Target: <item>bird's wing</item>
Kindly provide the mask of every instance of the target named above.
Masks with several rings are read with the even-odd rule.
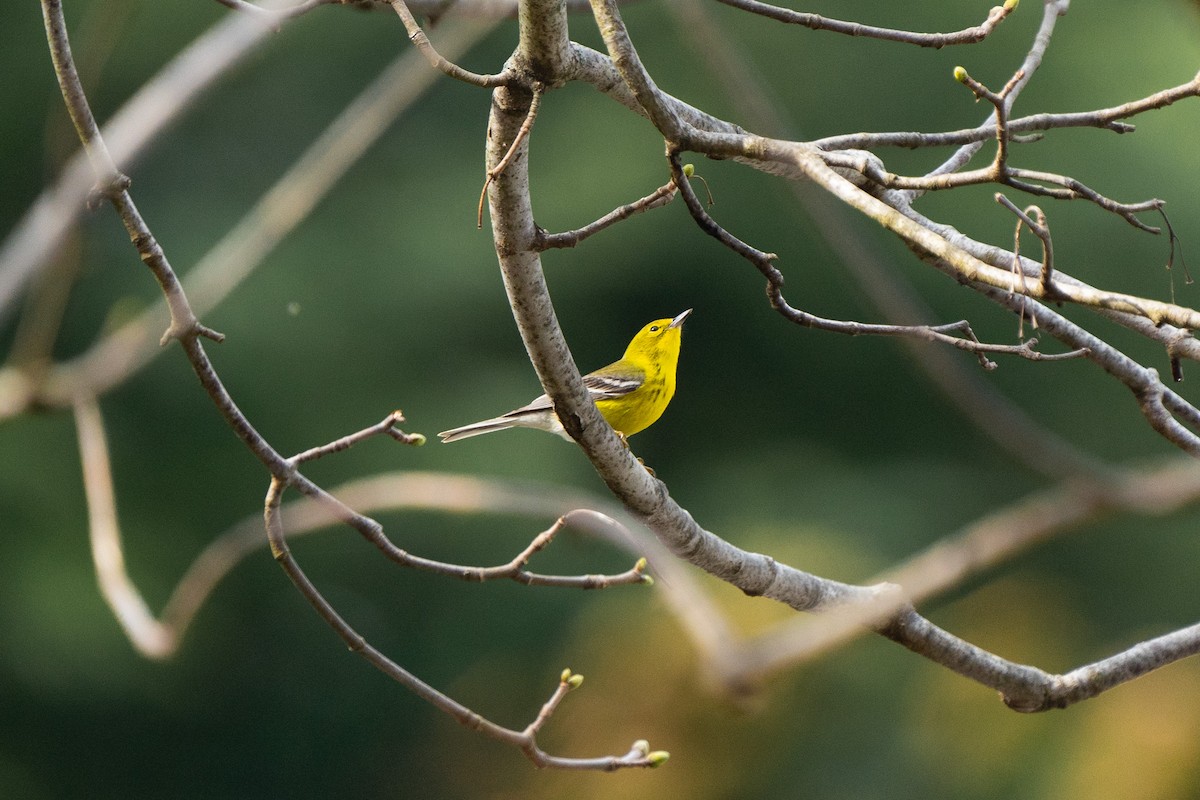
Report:
[[[615,369],[619,365],[615,364],[584,376],[583,380],[591,395],[593,400],[610,399],[617,398],[628,394],[636,390],[643,385],[645,378],[644,374],[640,370],[628,369]]]
[[[628,369],[617,369],[618,364],[614,364],[584,376],[583,381],[593,400],[614,399],[628,394],[634,391],[644,383],[644,375],[639,371]],[[528,404],[505,414],[501,418],[524,417],[551,410],[553,406],[548,396],[543,394]]]

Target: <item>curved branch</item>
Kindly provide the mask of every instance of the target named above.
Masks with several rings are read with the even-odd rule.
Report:
[[[181,279],[196,315],[203,316],[216,307],[257,268],[287,235],[311,214],[312,210],[399,116],[434,82],[436,73],[416,68],[421,62],[420,53],[410,50],[400,55],[355,97],[233,228],[206,252]],[[42,377],[26,379],[22,366],[15,364],[0,368],[0,419],[23,412],[32,404],[49,407],[69,406],[77,395],[102,395],[137,372],[162,353],[157,334],[167,323],[163,309],[155,303],[70,360],[49,367]],[[456,55],[467,51],[499,23],[466,23],[451,18],[438,27],[443,51]]]
[[[1192,459],[1178,459],[1161,466],[1146,469],[1114,471],[1103,477],[1080,477],[1034,493],[989,514],[872,579],[901,585],[908,600],[915,604],[938,597],[983,570],[989,569],[1051,538],[1076,531],[1083,526],[1117,513],[1163,517],[1200,502],[1200,469]],[[864,618],[842,613],[788,621],[746,642],[740,652],[730,659],[730,681],[743,683],[762,680],[766,676],[815,657],[864,633]]]
[[[484,75],[468,71],[442,56],[433,46],[428,37],[416,21],[404,0],[387,0],[404,25],[411,41],[432,66],[454,79],[480,87],[489,88],[504,84],[511,79],[507,70],[495,75]]]
[[[652,752],[639,741],[625,755],[588,759],[571,759],[548,755],[536,744],[536,733],[569,689],[576,688],[583,679],[564,670],[558,690],[534,722],[521,732],[502,728],[431,688],[371,646],[328,604],[304,574],[288,551],[278,510],[283,491],[290,485],[321,501],[395,561],[407,556],[387,540],[378,524],[350,510],[296,470],[296,464],[338,450],[386,427],[389,432],[396,414],[366,432],[305,453],[293,459],[283,459],[253,427],[230,397],[202,347],[199,337],[212,334],[197,321],[171,267],[129,197],[127,185],[114,167],[90,112],[71,58],[60,0],[43,0],[43,15],[57,74],[70,112],[95,170],[105,182],[105,193],[117,209],[140,255],[155,275],[172,311],[172,325],[167,334],[178,339],[200,383],[227,423],[272,474],[266,502],[265,520],[273,554],[299,590],[349,647],[421,697],[472,729],[485,731],[494,738],[516,745],[538,766],[610,770],[626,767],[655,767],[667,760],[664,752]],[[99,527],[115,531],[115,513],[111,507],[111,487],[93,479]],[[123,592],[116,599],[135,616],[149,617],[149,612],[128,602],[131,586],[119,586]],[[98,431],[98,419],[89,419],[86,406],[80,406],[81,430]],[[123,562],[108,555],[107,563],[123,576]],[[81,446],[103,456],[90,438],[80,442]],[[399,433],[398,437],[416,444],[417,438]],[[161,649],[162,643],[150,642],[151,650]],[[107,556],[102,547],[97,558]],[[104,506],[106,488],[109,505]]]
[[[1101,475],[1107,468],[1037,422],[963,361],[944,349],[926,347],[910,337],[902,340],[917,367],[976,427],[992,439],[993,443],[1027,468],[1054,479],[1077,474]],[[807,182],[788,181],[788,188],[804,212],[814,221],[815,229],[881,316],[896,324],[933,318],[933,314],[902,274],[894,270],[874,245],[872,239],[851,228],[851,210]],[[779,131],[790,138],[797,138],[795,121],[789,119],[780,98],[770,94],[767,82],[739,57],[706,5],[675,1],[668,5],[681,29],[688,30],[697,51],[706,59],[713,80],[721,86],[738,114],[756,129]],[[1146,327],[1157,333],[1160,329],[1147,323]]]
[[[320,6],[345,2],[342,0],[301,0],[292,4],[279,2],[268,5],[258,5],[246,0],[215,0],[219,3],[233,10],[258,15],[263,19],[273,21],[293,18],[304,14]]]
[[[1018,5],[1017,0],[1005,0],[1003,5],[993,7],[984,22],[976,26],[949,33],[926,33],[886,28],[827,18],[817,14],[800,12],[753,0],[717,0],[725,5],[785,23],[857,37],[864,37],[915,45],[922,47],[937,48],[953,45],[978,43],[986,38]]]
[[[376,668],[464,726],[496,740],[518,746],[536,766],[568,769],[613,770],[626,767],[657,767],[666,760],[666,753],[650,753],[648,747],[635,746],[625,755],[594,758],[567,758],[550,754],[538,747],[536,735],[568,691],[579,686],[583,679],[564,669],[556,691],[532,723],[523,730],[506,728],[480,715],[409,672],[373,646],[346,621],[324,597],[300,567],[288,546],[279,510],[286,481],[273,477],[267,494],[264,514],[268,537],[274,557],[302,595],[351,650]]]
[[[810,610],[854,599],[867,600],[883,591],[878,587],[857,587],[822,579],[779,563],[765,555],[743,551],[697,525],[694,519],[670,497],[665,485],[650,476],[602,418],[587,393],[556,318],[541,266],[529,192],[527,139],[507,169],[489,186],[489,199],[495,245],[511,307],[529,357],[566,430],[578,441],[607,485],[638,518],[676,555],[753,595],[770,597],[797,609]],[[494,91],[487,147],[487,166],[491,170],[505,158],[529,111],[532,93],[502,86]],[[529,16],[554,12],[532,1]]]
[[[614,436],[582,393],[578,374],[561,335],[528,230],[532,227],[527,178],[522,168],[492,188],[492,216],[498,254],[513,312],[531,359],[566,428],[582,447],[608,486],[679,556],[748,592],[788,602],[787,584],[795,583],[808,598],[825,590],[842,602],[836,604],[899,643],[963,675],[1001,691],[1012,708],[1035,711],[1066,704],[1101,691],[1162,664],[1195,653],[1200,646],[1200,626],[1172,634],[1065,677],[1007,661],[943,631],[925,619],[887,587],[847,587],[771,562],[768,590],[743,582],[748,569],[758,567],[755,555],[739,551],[701,528],[669,497],[665,486],[635,468],[631,454],[615,452]],[[902,236],[914,249],[1001,302],[1025,302],[1019,294],[1023,278],[984,263],[860,189],[833,170],[812,147],[753,136],[699,131],[675,116],[637,57],[612,0],[591,0],[614,65],[632,96],[668,141],[668,149],[691,149],[711,155],[790,163],[830,193]],[[1199,317],[1193,310],[1165,304],[1150,308],[1139,299],[1104,293],[1094,294],[1068,284],[1070,299],[1105,308],[1114,308],[1172,322]],[[1094,359],[1111,369],[1125,356],[1037,303],[1032,303],[1055,335],[1076,347],[1101,350]],[[497,91],[490,130],[508,130],[499,140],[511,142],[523,113],[521,98],[504,95]],[[1172,393],[1163,390],[1152,371],[1131,363],[1123,378],[1166,408]],[[724,243],[769,270],[771,257],[725,234]],[[489,163],[497,163],[504,151],[491,142],[488,152]],[[823,609],[834,603],[792,605],[801,610]],[[1180,438],[1176,440],[1189,451],[1196,446]],[[1025,292],[1036,297],[1040,283]]]
[[[689,211],[701,229],[753,264],[767,278],[767,295],[772,306],[782,316],[797,325],[854,336],[866,335],[915,338],[948,345],[976,354],[985,370],[997,366],[985,357],[987,353],[1016,355],[1033,361],[1057,361],[1074,359],[1086,355],[1086,350],[1076,349],[1066,353],[1048,354],[1036,350],[1037,339],[1027,340],[1017,345],[1005,345],[978,341],[967,320],[940,325],[906,325],[867,323],[823,318],[793,307],[787,302],[782,293],[783,275],[772,263],[777,255],[760,251],[733,236],[712,219],[696,196],[680,166],[677,152],[671,151],[669,155],[673,178],[678,183]]]
[[[116,164],[126,169],[152,141],[206,90],[239,63],[271,34],[270,28],[248,15],[228,15],[194,41],[145,84],[121,108],[104,127],[102,136]],[[0,246],[0,318],[8,311],[26,282],[45,265],[78,217],[95,186],[95,177],[86,153],[81,152],[68,163],[53,186],[43,191]]]

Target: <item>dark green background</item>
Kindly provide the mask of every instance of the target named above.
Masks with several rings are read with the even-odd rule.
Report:
[[[453,583],[395,569],[357,536],[338,529],[296,544],[297,556],[332,602],[380,648],[441,689],[502,723],[520,728],[532,717],[566,664],[588,677],[548,727],[542,743],[565,756],[621,752],[637,737],[673,753],[667,768],[614,774],[535,772],[517,751],[466,731],[347,653],[262,550],[221,584],[174,660],[155,664],[136,656],[101,599],[93,579],[73,424],[68,412],[47,412],[0,426],[0,796],[17,798],[242,797],[467,797],[1175,798],[1200,794],[1200,666],[1187,661],[1062,713],[1017,716],[986,690],[872,637],[775,678],[747,708],[711,694],[686,639],[653,592],[634,588],[592,593]],[[559,316],[583,370],[609,362],[644,321],[692,307],[680,371],[680,393],[662,421],[633,444],[702,524],[733,542],[830,577],[858,581],[1044,483],[982,436],[916,372],[899,344],[790,327],[765,304],[759,274],[699,232],[678,202],[544,259]],[[433,433],[520,405],[539,391],[506,305],[488,234],[474,230],[489,94],[441,78],[245,284],[204,321],[229,337],[209,351],[238,404],[278,450],[296,453],[405,409],[411,430]],[[395,15],[325,7],[287,28],[190,111],[132,171],[135,198],[174,265],[185,273],[359,90],[409,44]],[[1060,672],[1196,619],[1197,514],[1116,518],[1029,553],[923,609],[939,624],[1009,658]],[[191,559],[219,532],[261,509],[266,474],[220,421],[178,352],[169,351],[104,400],[130,571],[156,610]],[[749,53],[805,137],[861,130],[959,128],[979,122],[987,110],[950,78],[955,64],[998,87],[1022,59],[1041,7],[1030,0],[985,44],[934,51],[806,31],[713,8],[727,36]],[[1200,62],[1200,22],[1192,3],[1075,3],[1017,112],[1072,111],[1118,104],[1190,79]],[[649,125],[585,86],[549,95],[531,138],[536,220],[551,231],[578,226],[666,182],[661,141]],[[1186,251],[1200,253],[1200,165],[1194,155],[1200,105],[1193,101],[1137,119],[1136,135],[1064,130],[1016,151],[1021,166],[1065,172],[1120,200],[1164,197]],[[35,2],[8,4],[0,48],[0,227],[8,231],[72,149]],[[878,319],[782,184],[734,164],[700,161],[723,225],[781,259],[791,303],[821,316]],[[1170,455],[1126,391],[1084,361],[1045,365],[1004,358],[987,380],[1071,441],[1115,463]],[[102,121],[191,38],[228,12],[214,2],[71,2],[65,8],[79,51],[116,37],[90,97]],[[415,451],[378,439],[310,469],[325,485],[393,469],[445,470],[603,489],[578,449],[550,437],[522,431]],[[1047,203],[1060,268],[1099,286],[1167,298],[1166,243],[1086,204]],[[81,353],[115,312],[160,300],[110,209],[88,215],[77,240],[81,274],[55,354]],[[658,3],[629,5],[629,29],[662,89],[739,122],[695,45]],[[383,514],[394,541],[416,553],[482,564],[509,557],[539,528],[525,521]],[[893,271],[918,286],[942,322],[969,317],[982,339],[1014,342],[1016,320],[918,263],[870,223],[853,222],[853,235],[871,238]],[[953,30],[982,20],[986,3],[856,4],[806,8],[833,16],[924,30]],[[925,212],[1003,246],[1013,224],[984,187],[925,200]],[[625,569],[629,558],[577,537],[565,537],[538,566],[576,572]],[[712,582],[709,589],[746,631],[787,614]],[[516,39],[508,22],[464,60],[473,70],[497,71]],[[1085,313],[1069,313],[1165,371],[1163,354]],[[916,173],[946,154],[883,152],[891,168]],[[588,17],[572,18],[576,39],[599,46]],[[1197,305],[1196,289],[1177,285],[1182,303]]]

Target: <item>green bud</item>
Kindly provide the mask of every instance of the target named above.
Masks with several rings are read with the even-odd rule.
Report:
[[[566,683],[572,677],[572,673],[570,668],[564,668],[561,674],[560,678],[560,682]]]
[[[420,433],[409,434],[409,443],[414,446],[422,446],[426,444],[427,440],[426,436]]]
[[[637,752],[645,758],[649,753],[649,745],[648,741],[644,739],[641,739],[634,742],[631,749]]]
[[[1019,0],[1005,0],[1004,7],[1006,11],[1012,11],[1016,9],[1019,4]]]
[[[584,682],[584,676],[580,674],[572,674],[568,679],[567,677],[566,682],[571,689],[577,689]]]
[[[957,66],[954,68],[953,75],[955,80],[961,83],[965,83],[968,76],[967,72],[963,66]]]
[[[635,563],[634,570],[638,572],[642,572],[646,569],[648,565],[648,560],[644,557],[642,557]]]
[[[650,586],[654,586],[655,582],[652,576],[644,574],[641,577],[641,581],[643,585]]]
[[[651,768],[657,768],[666,762],[670,756],[669,752],[665,751],[656,751],[649,753],[646,757]]]
[[[683,165],[682,170],[685,177],[691,178],[694,174],[694,165],[690,163]]]

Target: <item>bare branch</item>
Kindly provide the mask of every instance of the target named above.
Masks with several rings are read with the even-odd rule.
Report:
[[[905,597],[914,605],[935,598],[981,572],[994,567],[1043,542],[1080,530],[1086,525],[1121,513],[1164,517],[1200,502],[1200,471],[1192,459],[1181,459],[1153,468],[1112,471],[1104,477],[1072,479],[1031,494],[1010,505],[990,513],[898,565],[874,577],[871,582],[889,582],[903,587]],[[789,621],[746,642],[742,651],[727,663],[731,682],[759,681],[767,675],[818,656],[865,633],[866,617],[845,612]]]
[[[593,0],[593,6],[617,71],[641,109],[677,150],[694,150],[717,158],[732,157],[756,163],[766,170],[803,176],[913,244],[945,259],[958,272],[959,278],[1021,293],[1020,285],[1008,271],[991,267],[962,252],[954,252],[943,239],[922,226],[909,226],[903,219],[909,214],[905,197],[889,197],[896,207],[864,193],[833,167],[858,171],[883,184],[891,179],[867,158],[819,151],[808,145],[734,132],[727,127],[713,125],[719,132],[697,129],[694,123],[709,124],[704,118],[689,114],[686,119],[677,114],[678,106],[658,90],[640,62],[612,0]],[[1156,325],[1168,323],[1176,327],[1191,329],[1200,327],[1200,314],[1190,309],[1112,292],[1103,292],[1063,282],[1063,296],[1055,299],[1146,318]],[[1040,297],[1040,286],[1028,287],[1029,296]],[[1142,210],[1155,206],[1155,201],[1147,201]],[[600,74],[589,75],[592,80],[603,81]],[[1018,80],[1008,98],[1020,87]],[[936,182],[936,175],[923,180]]]
[[[1001,6],[993,7],[989,12],[986,20],[979,25],[950,33],[921,33],[903,30],[891,29],[826,18],[816,14],[799,12],[753,0],[717,0],[723,4],[785,23],[797,25],[816,30],[824,30],[856,37],[866,37],[915,45],[923,47],[939,48],[951,45],[978,43],[987,37],[1018,5],[1017,0],[1008,0]]]
[[[172,339],[193,339],[199,335],[220,342],[222,335],[201,324],[193,312],[165,255],[136,208],[128,191],[129,179],[118,171],[91,112],[72,59],[60,0],[43,0],[43,14],[56,75],[69,113],[97,177],[100,190],[113,204],[143,261],[150,269],[161,287],[171,315],[171,322],[160,343],[165,344]]]
[[[508,83],[512,79],[507,70],[495,75],[482,75],[468,71],[440,55],[416,21],[404,0],[387,0],[402,21],[413,43],[432,66],[453,78],[480,87],[489,88]]]
[[[1042,210],[1006,204],[1043,244],[1041,271],[1013,250],[1003,268],[912,213],[910,203],[916,192],[989,181],[1052,198],[1085,198],[1152,232],[1135,214],[1161,208],[1161,200],[1120,204],[1065,176],[1010,167],[1011,103],[1033,70],[1022,68],[999,93],[965,80],[995,107],[997,155],[990,169],[958,173],[976,143],[974,139],[933,175],[913,179],[889,175],[872,153],[820,150],[811,145],[764,138],[698,113],[659,91],[635,50],[613,0],[592,0],[610,60],[569,43],[563,4],[557,0],[521,0],[521,44],[501,76],[480,76],[461,69],[432,49],[403,0],[389,0],[424,56],[448,75],[493,89],[484,195],[489,199],[496,250],[513,312],[531,360],[560,418],[615,495],[648,525],[671,552],[751,595],[767,596],[794,609],[843,613],[933,661],[1003,693],[1006,703],[1022,712],[1065,706],[1200,650],[1200,625],[1178,630],[1062,676],[1008,661],[946,632],[919,615],[903,591],[894,585],[857,586],[826,579],[738,548],[702,528],[618,439],[587,394],[557,321],[538,254],[547,247],[572,245],[630,215],[668,201],[678,188],[699,227],[761,270],[772,306],[795,323],[847,333],[908,336],[947,343],[978,354],[1001,352],[1045,360],[1086,356],[1128,386],[1150,424],[1183,450],[1200,456],[1200,411],[1163,385],[1156,371],[1143,366],[1038,301],[1065,301],[1171,328],[1171,348],[1190,349],[1185,329],[1199,327],[1200,313],[1182,306],[1098,290],[1061,273],[1054,263],[1050,234]],[[1018,345],[981,344],[966,321],[939,326],[877,325],[821,319],[787,305],[774,255],[757,249],[722,228],[703,208],[682,172],[678,153],[685,150],[738,159],[772,172],[805,178],[901,237],[919,256],[1004,307],[1020,311],[1073,350],[1055,357],[1038,354],[1032,340]],[[354,528],[393,562],[469,580],[508,578],[524,583],[589,588],[646,581],[644,561],[618,576],[546,576],[527,571],[527,562],[568,525],[607,525],[612,521],[592,511],[563,515],[505,565],[466,568],[412,556],[390,541],[379,524],[300,474],[299,466],[379,435],[418,445],[424,437],[397,430],[398,411],[372,427],[284,459],[257,433],[226,391],[203,349],[202,337],[221,338],[200,323],[170,264],[129,195],[128,187],[89,110],[71,58],[60,0],[42,0],[47,31],[63,95],[104,194],[112,203],[167,300],[172,320],[163,340],[178,339],[200,382],[226,421],[272,474],[264,506],[267,534],[274,556],[302,595],[354,652],[466,726],[518,747],[537,765],[589,769],[655,766],[667,758],[639,740],[625,755],[573,760],[549,755],[537,745],[536,736],[582,678],[568,670],[533,721],[520,731],[496,725],[423,682],[366,642],[317,590],[290,552],[281,511],[282,493],[293,486],[328,514]],[[592,83],[649,118],[667,140],[673,180],[657,193],[567,234],[548,235],[534,224],[529,193],[529,135],[543,94],[587,73]],[[156,653],[167,646],[124,570],[101,420],[93,396],[78,393],[75,403],[98,569],[110,602]],[[868,29],[802,15],[815,25],[931,46],[954,43],[949,39]],[[799,23],[796,13],[748,0],[727,0],[731,4]],[[1016,6],[1009,1],[969,36],[983,37]],[[1039,38],[1025,59],[1035,68],[1047,44]],[[1047,2],[1047,14],[1063,12],[1066,2]],[[244,11],[255,7],[242,0],[221,0]]]
[[[549,233],[538,227],[536,246],[539,250],[574,247],[591,236],[617,223],[637,214],[666,205],[673,200],[677,191],[677,187],[673,180],[660,187],[652,193],[636,201],[619,207],[584,227],[570,231],[555,233]]]
[[[606,448],[609,437],[594,435],[595,410],[577,399],[578,375],[561,340],[536,256],[512,245],[529,241],[522,221],[528,218],[527,179],[523,174],[510,187],[498,183],[492,194],[493,220],[500,260],[514,314],[539,377],[572,435],[579,441],[608,485],[668,543],[684,531],[688,547],[672,547],[681,555],[735,585],[741,585],[741,570],[727,577],[723,570],[694,559],[699,534],[688,516],[682,521],[662,486],[649,504],[646,490],[630,474],[629,459],[612,458]],[[802,145],[747,136],[707,135],[689,129],[689,124],[675,118],[641,65],[611,1],[593,0],[593,7],[615,65],[635,99],[668,140],[670,153],[685,146],[716,156],[738,155],[756,160],[790,162],[829,191],[901,235],[927,257],[943,263],[967,280],[986,279],[979,290],[998,299],[1014,298],[1019,288],[1012,274],[995,275],[964,252],[927,237],[928,229],[906,225],[909,220],[873,197],[866,196]],[[885,635],[965,675],[1002,691],[1012,706],[1026,711],[1063,703],[1042,671],[1008,662],[941,631],[908,607],[894,612],[894,596],[883,586],[868,594],[846,595],[855,612],[865,611]],[[1064,320],[1044,315],[1053,333],[1100,362],[1114,367],[1124,356]],[[773,270],[770,255],[737,240],[714,224],[704,229],[764,270]],[[1167,652],[1155,650],[1157,663],[1191,654],[1191,642],[1185,636]],[[1131,364],[1127,378],[1148,388],[1161,385],[1151,371]],[[504,102],[493,103],[492,130],[518,119],[517,114],[497,115]],[[1097,306],[1110,307],[1121,301],[1112,295],[1094,299]],[[677,161],[672,169],[687,202],[687,186],[680,181]],[[1173,315],[1195,313],[1185,309],[1157,309]],[[787,583],[804,579],[802,575],[788,572]],[[488,154],[493,163],[503,155],[492,148]],[[1080,298],[1085,294],[1072,286],[1069,293]],[[697,217],[694,194],[688,208]],[[746,555],[732,557],[742,567]],[[1049,310],[1034,302],[1038,314]],[[1137,672],[1125,663],[1124,674]],[[1113,685],[1100,680],[1095,687]],[[1103,352],[1093,355],[1092,344]]]
[[[115,163],[127,169],[145,147],[212,85],[250,53],[271,34],[271,29],[249,15],[228,15],[192,43],[140,89],[114,116],[104,128],[103,137]],[[77,218],[96,185],[95,174],[86,153],[80,153],[68,163],[54,186],[44,191],[5,240],[0,252],[0,318],[6,313],[27,280],[44,266]]]
[[[1059,480],[1064,475],[1106,473],[1106,468],[1036,421],[958,358],[942,348],[924,347],[917,338],[901,338],[918,368],[965,416],[1003,450],[1031,470]],[[814,222],[816,230],[882,316],[895,324],[928,318],[933,315],[899,271],[891,269],[869,239],[850,228],[848,208],[806,182],[790,181],[787,187]],[[703,5],[676,0],[668,5],[679,21],[679,27],[692,35],[711,72],[741,116],[758,129],[775,130],[796,139],[795,123],[783,115],[784,102],[768,95],[767,82],[733,51],[728,38]],[[1153,332],[1161,330],[1146,323]]]
[[[674,180],[678,182],[686,205],[701,229],[750,262],[767,278],[767,295],[772,307],[788,320],[801,326],[854,336],[865,335],[908,337],[946,344],[977,354],[984,369],[992,369],[996,365],[985,357],[985,353],[1010,354],[1036,361],[1055,361],[1077,358],[1087,354],[1083,348],[1060,354],[1044,354],[1033,349],[1036,339],[1016,345],[1005,345],[979,342],[966,320],[937,326],[879,324],[827,319],[797,309],[788,304],[782,293],[783,275],[772,263],[778,256],[761,251],[735,237],[713,220],[695,195],[681,169],[677,153],[671,152],[669,156]]]
[[[640,60],[617,8],[616,0],[591,0],[594,15],[612,62],[623,83],[640,109],[671,144],[678,143],[695,128],[688,120],[682,118],[664,101],[663,96]]]
[[[1020,68],[1016,71],[1004,104],[1006,112],[1011,110],[1018,96],[1040,66],[1055,30],[1058,18],[1066,14],[1069,6],[1069,0],[1046,0],[1043,4],[1043,14],[1037,32]],[[982,145],[982,140],[963,145],[948,159],[932,171],[929,176],[957,171],[965,166]],[[908,192],[907,199],[910,203],[921,193]]]
[[[422,56],[411,50],[402,54],[356,97],[239,222],[207,252],[181,280],[197,316],[209,313],[264,261],[276,245],[309,216],[318,203],[400,114],[433,83],[435,72],[416,68]],[[100,395],[127,379],[161,353],[156,334],[168,323],[162,308],[155,304],[93,344],[86,352],[37,376],[27,377],[24,365],[17,363],[0,368],[0,418],[16,415],[33,403],[51,407],[69,406],[77,393]],[[443,51],[459,55],[477,43],[496,23],[465,23],[452,19],[438,27]]]
[[[1120,325],[1162,345],[1172,357],[1200,360],[1200,342],[1193,338],[1189,329],[1149,318],[1143,313],[1131,313],[1108,308],[1089,306],[1091,310]],[[922,227],[935,233],[951,245],[992,266],[1011,273],[1013,254],[1011,249],[998,247],[971,239],[950,226],[936,222],[924,216],[900,199],[895,208]],[[1103,291],[1059,270],[1055,274],[1055,286],[1070,285],[1081,289],[1090,295],[1103,295]],[[1025,277],[1038,278],[1043,267],[1040,263],[1023,257],[1018,261]],[[1025,285],[1024,277],[1018,281]]]
[[[373,646],[346,621],[324,597],[303,571],[292,554],[287,543],[279,510],[283,491],[287,484],[278,477],[273,477],[267,494],[265,516],[268,537],[274,557],[302,595],[314,609],[334,630],[350,650],[430,704],[452,717],[465,727],[482,733],[496,740],[518,746],[535,765],[568,769],[614,770],[619,768],[659,766],[666,757],[662,753],[652,760],[650,753],[634,748],[623,756],[609,756],[589,759],[567,758],[548,754],[537,745],[536,734],[562,698],[560,694],[579,685],[582,679],[573,681],[569,670],[565,671],[555,694],[532,724],[522,731],[505,728],[480,715],[413,675]]]
[[[881,170],[874,162],[866,161],[856,162],[856,166],[862,166],[866,176],[888,188],[911,192],[921,192],[952,189],[965,186],[995,183],[1012,187],[1030,194],[1064,200],[1085,199],[1119,216],[1138,229],[1154,234],[1160,233],[1160,229],[1142,222],[1135,214],[1162,208],[1163,200],[1153,199],[1131,203],[1123,203],[1104,196],[1074,178],[1053,173],[1011,167],[999,160],[1007,150],[1003,147],[998,152],[998,160],[987,167],[975,170],[917,177],[898,176]],[[841,166],[850,163],[830,153],[829,163]]]
[[[1043,253],[1041,274],[1040,279],[1043,296],[1050,300],[1054,298],[1053,277],[1053,243],[1044,213],[1037,205],[1029,206],[1024,211],[1020,209],[1001,193],[996,193],[995,200],[1019,217],[1015,235],[1018,242],[1022,225],[1029,228],[1041,241]],[[1014,265],[1019,274],[1023,274],[1018,256]],[[1016,256],[1016,247],[1013,254]]]
[[[528,585],[589,589],[606,588],[612,586],[653,582],[644,573],[647,564],[643,558],[633,568],[617,575],[586,575],[578,576],[546,575],[530,572],[524,568],[530,558],[549,544],[564,526],[595,525],[597,521],[589,516],[597,512],[580,512],[564,515],[550,528],[540,534],[520,553],[507,563],[492,567],[464,566],[416,556],[397,546],[386,536],[381,525],[301,476],[295,469],[300,464],[345,450],[372,437],[386,434],[402,443],[417,446],[425,444],[424,435],[403,433],[394,426],[403,419],[400,412],[393,412],[378,423],[324,445],[309,449],[286,460],[285,484],[294,484],[305,494],[324,506],[332,517],[357,530],[395,564],[471,582],[480,582],[504,578]],[[606,518],[606,524],[617,525],[615,521]]]
[[[1200,75],[1187,83],[1154,93],[1144,98],[1113,107],[1084,112],[1041,113],[1008,120],[1008,130],[1011,137],[1057,129],[1081,127],[1096,128],[1121,133],[1129,133],[1135,130],[1134,125],[1120,121],[1152,110],[1164,108],[1179,101],[1200,96]],[[975,128],[943,132],[895,132],[840,134],[813,140],[812,144],[824,150],[868,149],[887,146],[913,149],[918,148],[966,145],[978,145],[995,137],[995,125],[990,121]],[[933,170],[930,175],[953,171],[948,169]]]
[[[110,460],[102,417],[94,398],[80,398],[74,407],[77,436],[89,517],[89,535],[96,574],[101,593],[130,641],[138,651],[148,658],[163,658],[174,652],[178,643],[179,628],[158,622],[151,613],[127,572],[117,515]]]
[[[506,153],[495,166],[487,170],[486,180],[480,193],[477,212],[477,229],[482,229],[483,213],[484,204],[488,188],[494,180],[502,174],[530,133],[538,111],[545,88],[540,82],[534,82],[532,89],[532,97],[529,104],[527,114]]]
[[[1086,356],[1123,383],[1134,395],[1144,416],[1154,429],[1182,450],[1200,458],[1200,437],[1193,431],[1200,431],[1200,411],[1163,385],[1156,370],[1143,366],[1041,303],[1031,302],[1021,295],[987,286],[981,286],[976,289],[994,301],[1019,313],[1028,313],[1036,322],[1037,326],[1069,346],[1087,350]],[[931,262],[940,268],[942,262],[934,258]]]
[[[102,592],[132,642],[148,657],[162,658],[172,653],[203,596],[195,597],[195,584],[183,581],[169,605],[164,624],[154,619],[126,572],[115,508],[109,461],[100,414],[93,401],[79,401],[75,410],[89,506],[94,559]],[[524,731],[508,730],[483,718],[411,675],[363,640],[324,599],[299,568],[284,539],[278,501],[285,483],[274,477],[268,497],[266,519],[272,551],[303,594],[355,652],[435,706],[455,717],[461,724],[517,746],[537,765],[562,768],[610,770],[627,767],[659,767],[668,758],[665,752],[650,752],[647,746],[635,745],[626,755],[587,759],[565,758],[548,754],[537,745],[536,734],[549,718],[567,690],[577,688],[583,679],[564,670],[558,691]],[[541,535],[507,567],[494,570],[477,570],[459,576],[479,580],[491,577],[510,577],[528,583],[537,583],[539,577],[521,569],[530,556],[545,546],[563,525],[593,525],[595,512],[576,511],[563,516],[549,531]],[[391,432],[400,415],[392,414],[376,425],[295,457],[294,462],[306,461],[343,450],[370,437]],[[574,585],[583,588],[600,588],[618,583],[646,582],[644,558],[627,574],[606,578],[591,575],[571,582],[549,580],[547,585]]]
[[[620,508],[602,498],[567,491],[555,486],[496,481],[461,475],[402,471],[356,480],[331,489],[331,494],[364,513],[417,509],[456,514],[501,514],[526,518],[565,517],[570,528],[633,554],[649,554],[654,571],[664,579],[654,583],[701,652],[702,663],[713,663],[732,652],[732,638],[722,616],[685,569],[651,537],[630,527],[633,521],[615,521],[614,517],[624,517]],[[267,546],[261,513],[244,519],[211,541],[180,577],[157,621],[149,612],[144,599],[125,569],[102,422],[94,402],[83,400],[76,407],[96,569],[101,590],[134,646],[147,657],[164,658],[174,654],[201,607],[228,573],[251,553]],[[280,511],[287,539],[324,530],[342,521],[319,502],[305,498],[281,506]],[[585,508],[602,508],[603,512],[578,511]]]
[[[909,609],[890,622],[881,630],[882,634],[911,650],[1001,693],[1005,704],[1014,710],[1030,713],[1065,707],[1094,696],[1170,663],[1200,652],[1200,624],[1143,642],[1111,657],[1063,675],[1052,675],[1036,668],[1007,661],[951,635]]]
[[[821,579],[786,566],[760,554],[743,551],[698,526],[689,514],[671,499],[663,484],[650,476],[602,418],[586,392],[555,316],[536,248],[525,153],[528,142],[523,142],[518,156],[489,188],[490,210],[497,253],[515,317],[531,361],[566,430],[579,442],[610,489],[677,555],[752,594],[771,597],[801,610],[835,605],[853,598],[873,598],[881,589],[874,587],[856,587]],[[531,94],[498,87],[493,96],[487,155],[489,167],[501,162],[527,114]],[[529,11],[531,19],[549,11],[540,7]]]
[[[345,3],[347,0],[303,0],[291,5],[279,3],[273,7],[257,5],[246,0],[215,0],[219,3],[231,9],[259,16],[264,19],[273,21],[292,18],[302,15],[322,5]]]

